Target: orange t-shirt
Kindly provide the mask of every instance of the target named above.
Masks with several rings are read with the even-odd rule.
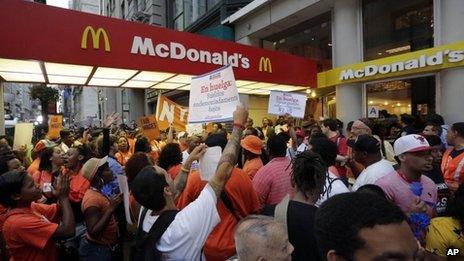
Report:
[[[124,153],[125,152],[118,151],[115,155],[116,158],[119,163],[123,166],[125,166],[126,162],[132,157],[133,153],[130,152],[130,149],[129,151]]]
[[[41,158],[36,158],[31,164],[28,168],[27,171],[28,174],[32,176],[33,175],[38,171],[39,171],[40,159]]]
[[[41,171],[38,171],[33,174],[33,179],[35,184],[39,185],[42,190],[44,185],[46,183],[51,183],[52,181],[52,174],[49,172],[45,170]]]
[[[128,139],[129,150],[131,154],[134,154],[135,148],[135,144],[137,139],[135,138],[128,138],[127,141]]]
[[[218,199],[217,207],[221,221],[210,234],[204,246],[204,253],[208,261],[225,260],[233,256],[236,252],[234,238],[235,228],[238,222],[234,216],[227,208],[222,201]],[[225,191],[233,205],[236,213],[240,217],[245,217],[251,214],[258,213],[260,209],[259,200],[248,175],[238,168],[234,168],[230,178],[225,187]],[[190,203],[197,199],[207,182],[202,180],[198,171],[192,171],[188,177],[187,184],[183,192],[180,196],[178,200],[177,206],[181,209],[185,207]]]
[[[175,178],[179,173],[182,167],[182,164],[178,164],[178,165],[173,166],[168,169],[170,170],[167,170],[167,172],[171,177],[174,181]]]
[[[31,260],[38,261],[57,260],[57,250],[52,237],[58,227],[58,224],[50,222],[55,216],[57,211],[57,204],[47,205],[32,203],[30,208],[19,208],[13,209],[7,212],[7,217],[3,227],[3,233],[7,247],[11,256],[11,260]]]
[[[62,173],[65,174],[69,174],[70,178],[70,185],[69,200],[73,202],[81,202],[84,196],[86,191],[90,188],[90,181],[83,176],[83,168],[81,168],[76,175],[72,170],[67,169]]]
[[[108,209],[110,205],[110,202],[108,198],[104,196],[100,193],[89,188],[85,194],[82,203],[82,212],[85,213],[85,210],[91,207],[96,207],[99,211],[102,216]],[[115,219],[114,214],[110,220],[106,227],[100,235],[96,238],[91,238],[87,232],[87,239],[92,242],[105,245],[113,245],[117,242],[118,234],[118,229],[117,222]]]
[[[262,166],[263,168],[263,164],[262,161],[260,157],[258,157],[251,160],[245,162],[243,169],[243,170],[248,176],[252,181],[255,175]]]

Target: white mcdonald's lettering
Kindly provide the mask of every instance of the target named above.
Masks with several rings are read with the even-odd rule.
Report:
[[[339,77],[341,81],[373,76],[377,74],[385,74],[422,68],[429,66],[441,65],[446,61],[450,63],[455,63],[459,62],[464,61],[464,50],[446,50],[444,51],[439,51],[432,55],[428,56],[424,54],[416,58],[405,61],[394,62],[390,64],[372,65],[368,65],[363,68],[357,70],[350,68],[342,70]]]
[[[192,62],[198,62],[219,65],[230,65],[234,67],[240,67],[244,69],[250,69],[250,62],[249,58],[245,57],[240,53],[236,53],[230,54],[226,51],[220,52],[212,52],[205,50],[200,50],[193,48],[186,48],[183,44],[175,42],[165,43],[159,43],[154,46],[152,39],[148,38],[143,38],[139,36],[134,36],[131,51],[132,54],[136,54],[153,56],[157,56],[161,58],[167,58],[181,60],[186,59]]]

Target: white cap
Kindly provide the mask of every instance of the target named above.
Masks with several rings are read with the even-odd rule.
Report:
[[[398,156],[405,153],[411,152],[426,151],[431,149],[431,148],[425,137],[418,135],[412,134],[414,135],[407,135],[402,137],[395,141],[394,146],[394,151],[396,156]]]

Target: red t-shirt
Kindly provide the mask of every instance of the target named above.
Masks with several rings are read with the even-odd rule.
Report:
[[[329,139],[337,145],[338,151],[337,150],[338,155],[345,156],[349,155],[348,154],[348,150],[347,139],[339,134]],[[339,174],[339,177],[346,177],[346,173],[347,171],[345,166],[342,166],[337,163],[335,166]]]
[[[58,223],[52,223],[50,220],[54,219],[57,211],[57,204],[48,205],[32,203],[30,208],[16,208],[7,212],[7,217],[3,227],[3,233],[7,247],[11,256],[11,260],[17,260],[52,261],[57,260],[57,250],[52,237],[58,227]]]

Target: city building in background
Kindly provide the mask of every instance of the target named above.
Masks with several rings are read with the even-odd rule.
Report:
[[[427,51],[428,48],[439,48],[444,45],[455,43],[464,40],[464,28],[459,25],[462,15],[460,10],[464,10],[464,1],[403,0],[316,0],[310,1],[282,0],[280,1],[254,1],[221,22],[225,25],[234,26],[235,40],[240,43],[286,52],[316,61],[318,65],[318,87],[310,96],[307,109],[312,117],[337,117],[347,122],[367,115],[367,109],[373,106],[392,114],[410,113],[414,115],[423,115],[434,112],[440,113],[450,122],[462,120],[459,113],[464,95],[462,89],[463,81],[461,76],[464,72],[464,68],[451,68],[459,65],[443,66],[442,70],[427,71],[427,66],[434,63],[426,63],[419,59],[417,68],[410,64],[407,73],[394,71],[404,69],[405,65],[399,63],[412,60],[423,55],[431,59],[440,49]],[[359,77],[350,76],[344,81],[339,73],[346,69],[362,67],[364,62],[377,61],[382,65],[386,62],[399,67],[393,70],[386,65],[379,74],[369,78],[362,71],[356,71]],[[442,53],[447,58],[444,49]]]

